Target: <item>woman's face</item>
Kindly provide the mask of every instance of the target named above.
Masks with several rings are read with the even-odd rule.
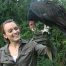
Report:
[[[16,42],[20,40],[20,30],[16,23],[12,22],[8,23],[7,23],[3,25],[4,30],[5,34],[3,34],[4,38],[9,39],[10,42]]]

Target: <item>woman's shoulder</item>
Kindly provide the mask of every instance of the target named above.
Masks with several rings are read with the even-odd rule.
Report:
[[[35,47],[38,43],[33,40],[33,38],[27,43],[33,47]]]
[[[30,40],[23,40],[23,43],[25,43],[25,46],[28,47],[32,47],[32,48],[36,46],[37,44],[33,39],[32,37]]]
[[[0,48],[0,51],[6,50],[5,49],[7,46],[7,44],[5,45],[4,46]]]
[[[21,43],[28,43],[29,41],[30,40],[22,39],[21,38]]]

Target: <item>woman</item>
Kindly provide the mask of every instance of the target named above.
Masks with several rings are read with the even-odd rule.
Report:
[[[47,53],[48,54],[50,59],[52,60],[52,56],[50,50],[47,50],[49,49],[45,46],[41,44],[37,44],[37,43],[31,40],[28,42],[27,42],[23,40],[21,40],[20,34],[20,30],[19,26],[14,22],[16,21],[11,20],[7,20],[4,22],[3,23],[1,26],[2,31],[3,35],[3,36],[7,42],[7,43],[4,47],[0,48],[0,66],[36,66],[37,64],[37,54],[46,54]]]

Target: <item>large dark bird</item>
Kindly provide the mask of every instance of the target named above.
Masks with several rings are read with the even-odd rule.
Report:
[[[33,16],[35,20],[39,20],[45,24],[49,26],[51,26],[55,25],[60,28],[63,32],[66,32],[66,11],[64,7],[56,4],[52,2],[48,1],[49,2],[45,2],[37,1],[39,2],[34,2],[30,4],[29,13],[29,17],[28,15],[29,19],[34,19],[32,18]]]

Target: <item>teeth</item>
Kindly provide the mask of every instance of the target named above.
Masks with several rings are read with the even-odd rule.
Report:
[[[19,37],[21,35],[17,34],[13,34],[13,37]]]
[[[18,36],[13,36],[16,37],[20,37]]]

